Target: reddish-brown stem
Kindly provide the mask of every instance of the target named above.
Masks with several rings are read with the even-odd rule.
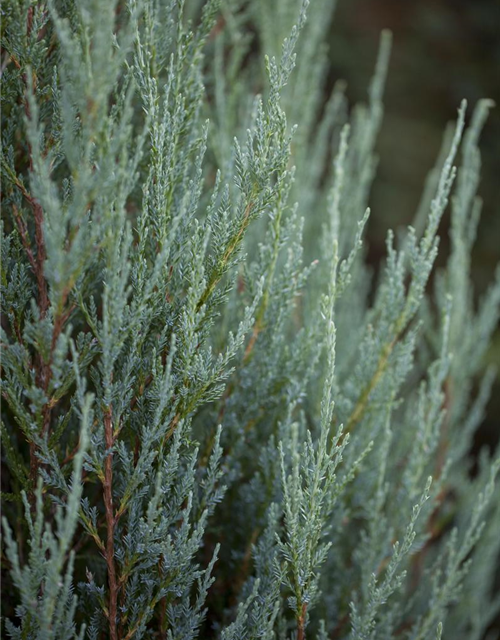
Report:
[[[43,211],[41,206],[26,189],[20,180],[16,178],[15,184],[29,204],[33,212],[35,227],[35,242],[38,251],[35,258],[29,242],[26,227],[18,211],[14,207],[14,215],[24,248],[36,279],[38,292],[38,302],[41,318],[45,319],[49,306],[49,301],[47,285],[44,275],[44,263],[46,259],[46,251],[43,233]],[[30,478],[31,482],[30,501],[34,508],[34,499],[33,490],[36,485],[39,467],[39,461],[36,454],[36,445],[30,441]],[[47,366],[39,355],[36,365],[37,370],[36,377],[37,384],[45,390],[48,386],[48,375]],[[31,6],[27,15],[26,33],[29,39],[32,28],[33,10]],[[33,161],[31,147],[28,144],[30,172],[33,170]],[[26,98],[24,103],[27,119],[31,118],[28,99]],[[43,425],[48,424],[49,418],[44,407]],[[27,88],[27,75],[23,74],[24,82]]]
[[[166,640],[168,623],[167,614],[167,597],[165,596],[159,601],[159,623],[160,627],[159,632],[159,636],[161,640]],[[162,574],[163,556],[161,556],[158,566],[160,578]]]
[[[35,223],[35,239],[37,247],[37,270],[36,275],[39,294],[39,302],[41,317],[44,318],[47,312],[49,305],[49,300],[48,296],[47,283],[44,276],[44,263],[46,259],[46,252],[43,234],[43,211],[41,205],[35,201],[33,203],[33,208]]]
[[[337,638],[339,638],[341,633],[345,627],[349,620],[349,614],[345,614],[338,622],[336,627],[334,629],[331,636],[332,640],[337,640]]]
[[[14,215],[23,245],[37,282],[39,308],[41,319],[45,318],[49,305],[47,285],[44,275],[44,264],[46,257],[45,243],[43,236],[43,211],[39,204],[26,189],[20,180],[16,179],[15,184],[32,208],[35,222],[35,239],[37,247],[37,253],[35,258],[28,239],[26,227],[18,211],[14,207]],[[50,366],[39,357],[37,364],[37,385],[47,391],[50,380]],[[47,431],[50,420],[50,410],[45,406],[43,412],[43,434]],[[38,471],[38,461],[35,455],[31,460],[32,479],[35,483]],[[52,344],[54,345],[57,338],[55,324]],[[30,446],[30,451],[33,455],[36,449]]]
[[[30,479],[32,490],[30,493],[30,501],[32,508],[35,508],[35,504],[34,489],[36,486],[38,476],[39,462],[38,458],[36,454],[37,449],[35,444],[32,440],[29,444],[30,458]]]
[[[26,33],[27,37],[29,38],[31,34],[33,21],[33,17],[34,7],[29,7],[27,14],[27,18]]]
[[[420,551],[415,557],[414,563],[413,586],[417,584],[420,577],[426,556],[431,547],[443,533],[438,521],[442,505],[448,497],[449,492],[445,485],[436,498],[436,508],[431,512],[427,527],[429,537],[426,543]],[[450,378],[446,378],[443,385],[444,399],[442,408],[445,412],[444,418],[441,428],[441,440],[437,452],[437,457],[433,477],[440,478],[445,463],[448,446],[447,438],[449,410],[452,403],[451,382]]]
[[[225,20],[224,16],[220,16],[218,19],[209,36],[210,40],[215,39],[224,28],[226,24],[226,20]]]
[[[254,326],[253,330],[252,335],[246,347],[243,360],[244,365],[248,360],[252,352],[253,348],[255,344],[262,327],[261,322],[257,321]]]
[[[23,245],[26,251],[28,259],[33,270],[37,282],[38,296],[38,300],[41,318],[45,318],[49,305],[47,283],[44,276],[44,263],[46,259],[46,252],[43,231],[43,211],[41,206],[37,201],[27,190],[23,184],[19,179],[15,179],[14,183],[30,206],[33,212],[35,227],[35,241],[37,249],[36,257],[34,256],[28,240],[26,227],[18,211],[14,207],[14,214]]]
[[[49,307],[49,301],[46,281],[44,277],[44,263],[46,259],[46,251],[44,239],[43,228],[44,214],[40,203],[29,194],[23,186],[21,190],[33,210],[35,226],[35,239],[37,250],[35,276],[36,276],[39,296],[39,307],[42,320],[45,316]],[[28,11],[27,18],[26,33],[28,38],[30,37],[33,21],[33,9],[31,6]],[[33,171],[33,160],[31,147],[28,143],[29,161],[29,165],[30,171]],[[31,116],[28,98],[24,102],[26,116],[29,121]],[[27,88],[28,80],[27,74],[23,74],[23,79]],[[36,77],[33,75],[33,92],[36,87]],[[18,188],[21,185],[17,184]]]
[[[14,203],[12,206],[15,219],[20,237],[27,256],[30,264],[35,275],[37,271],[37,267],[29,239],[27,230],[26,225],[19,211]]]
[[[175,429],[181,418],[181,416],[180,412],[177,412],[174,416],[170,423],[169,428],[165,436],[164,442],[165,440],[165,442],[171,438],[174,433]]]
[[[117,613],[117,605],[118,587],[115,564],[114,551],[114,536],[115,522],[112,491],[113,477],[113,455],[112,448],[114,443],[111,406],[109,407],[104,417],[105,441],[108,452],[106,456],[104,467],[104,484],[103,482],[105,512],[107,531],[107,535],[105,556],[108,574],[109,594],[109,620],[110,636],[111,640],[118,640],[116,623]]]
[[[307,608],[307,603],[304,603],[301,608],[301,612],[297,619],[297,640],[305,640],[305,627]]]
[[[160,602],[160,629],[161,639],[164,640],[166,639],[166,629],[167,619],[166,615],[167,609],[167,599],[165,595]]]

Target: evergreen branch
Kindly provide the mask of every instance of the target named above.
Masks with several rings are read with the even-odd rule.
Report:
[[[108,574],[109,592],[109,628],[111,640],[118,640],[117,629],[117,608],[118,584],[116,575],[114,537],[115,533],[115,519],[113,503],[113,450],[114,442],[112,412],[111,407],[108,407],[104,416],[105,441],[107,452],[105,460],[105,466],[103,487],[104,491],[104,503],[106,516],[107,538],[106,540],[105,555]]]
[[[196,305],[196,311],[199,311],[209,298],[220,281],[225,271],[226,266],[234,253],[238,248],[243,238],[243,236],[250,222],[250,216],[254,203],[251,199],[246,206],[244,212],[240,226],[237,232],[228,244],[220,261],[210,278]]]

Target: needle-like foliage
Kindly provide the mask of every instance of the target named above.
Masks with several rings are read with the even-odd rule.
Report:
[[[350,106],[343,82],[326,89],[326,41],[334,0],[19,0],[2,6],[2,348],[3,614],[5,635],[18,640],[155,640],[245,640],[482,638],[500,608],[494,585],[500,547],[500,501],[494,485],[500,462],[484,451],[472,475],[471,442],[482,419],[495,371],[484,370],[483,358],[499,317],[500,275],[478,303],[470,281],[470,257],[481,210],[479,137],[492,103],[483,99],[469,112],[463,102],[428,181],[413,226],[387,235],[387,255],[375,278],[366,262],[365,225],[370,224],[369,195],[376,168],[375,146],[383,115],[382,96],[389,65],[391,35],[383,32],[366,104]],[[450,256],[435,270],[442,218],[450,210]]]

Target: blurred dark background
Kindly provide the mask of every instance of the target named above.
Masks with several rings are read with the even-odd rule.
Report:
[[[332,25],[330,45],[332,82],[339,78],[347,78],[350,101],[364,100],[372,73],[381,29],[388,28],[393,32],[393,48],[385,94],[385,116],[377,147],[380,160],[371,198],[372,214],[368,234],[370,245],[370,258],[376,264],[385,253],[385,237],[388,228],[410,224],[419,202],[426,176],[436,160],[446,123],[456,117],[457,109],[463,97],[467,99],[469,117],[477,100],[487,97],[496,102],[481,136],[482,176],[479,193],[485,202],[472,261],[472,275],[478,299],[492,280],[500,254],[500,2],[496,0],[339,0]],[[497,444],[500,434],[500,378],[498,374],[485,421],[477,435],[475,449]],[[500,332],[498,328],[487,359],[500,369]],[[441,229],[441,259],[446,256],[448,219],[444,217]]]

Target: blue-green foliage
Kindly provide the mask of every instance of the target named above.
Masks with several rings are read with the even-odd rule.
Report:
[[[479,138],[491,102],[479,101],[469,118],[464,102],[447,134],[412,227],[387,236],[387,257],[375,279],[366,263],[365,228],[391,43],[390,33],[383,33],[367,103],[350,107],[342,82],[326,93],[326,42],[334,0],[76,0],[22,0],[4,4],[3,11],[2,160],[4,218],[2,244],[2,428],[5,632],[14,639],[303,639],[481,638],[500,607],[493,590],[500,545],[500,505],[494,483],[500,464],[483,451],[476,476],[472,477],[471,441],[481,422],[495,372],[483,368],[483,357],[499,316],[500,275],[478,305],[470,281],[470,254],[479,220]],[[438,250],[440,222],[447,207],[451,210],[450,251],[447,264],[432,275]]]

